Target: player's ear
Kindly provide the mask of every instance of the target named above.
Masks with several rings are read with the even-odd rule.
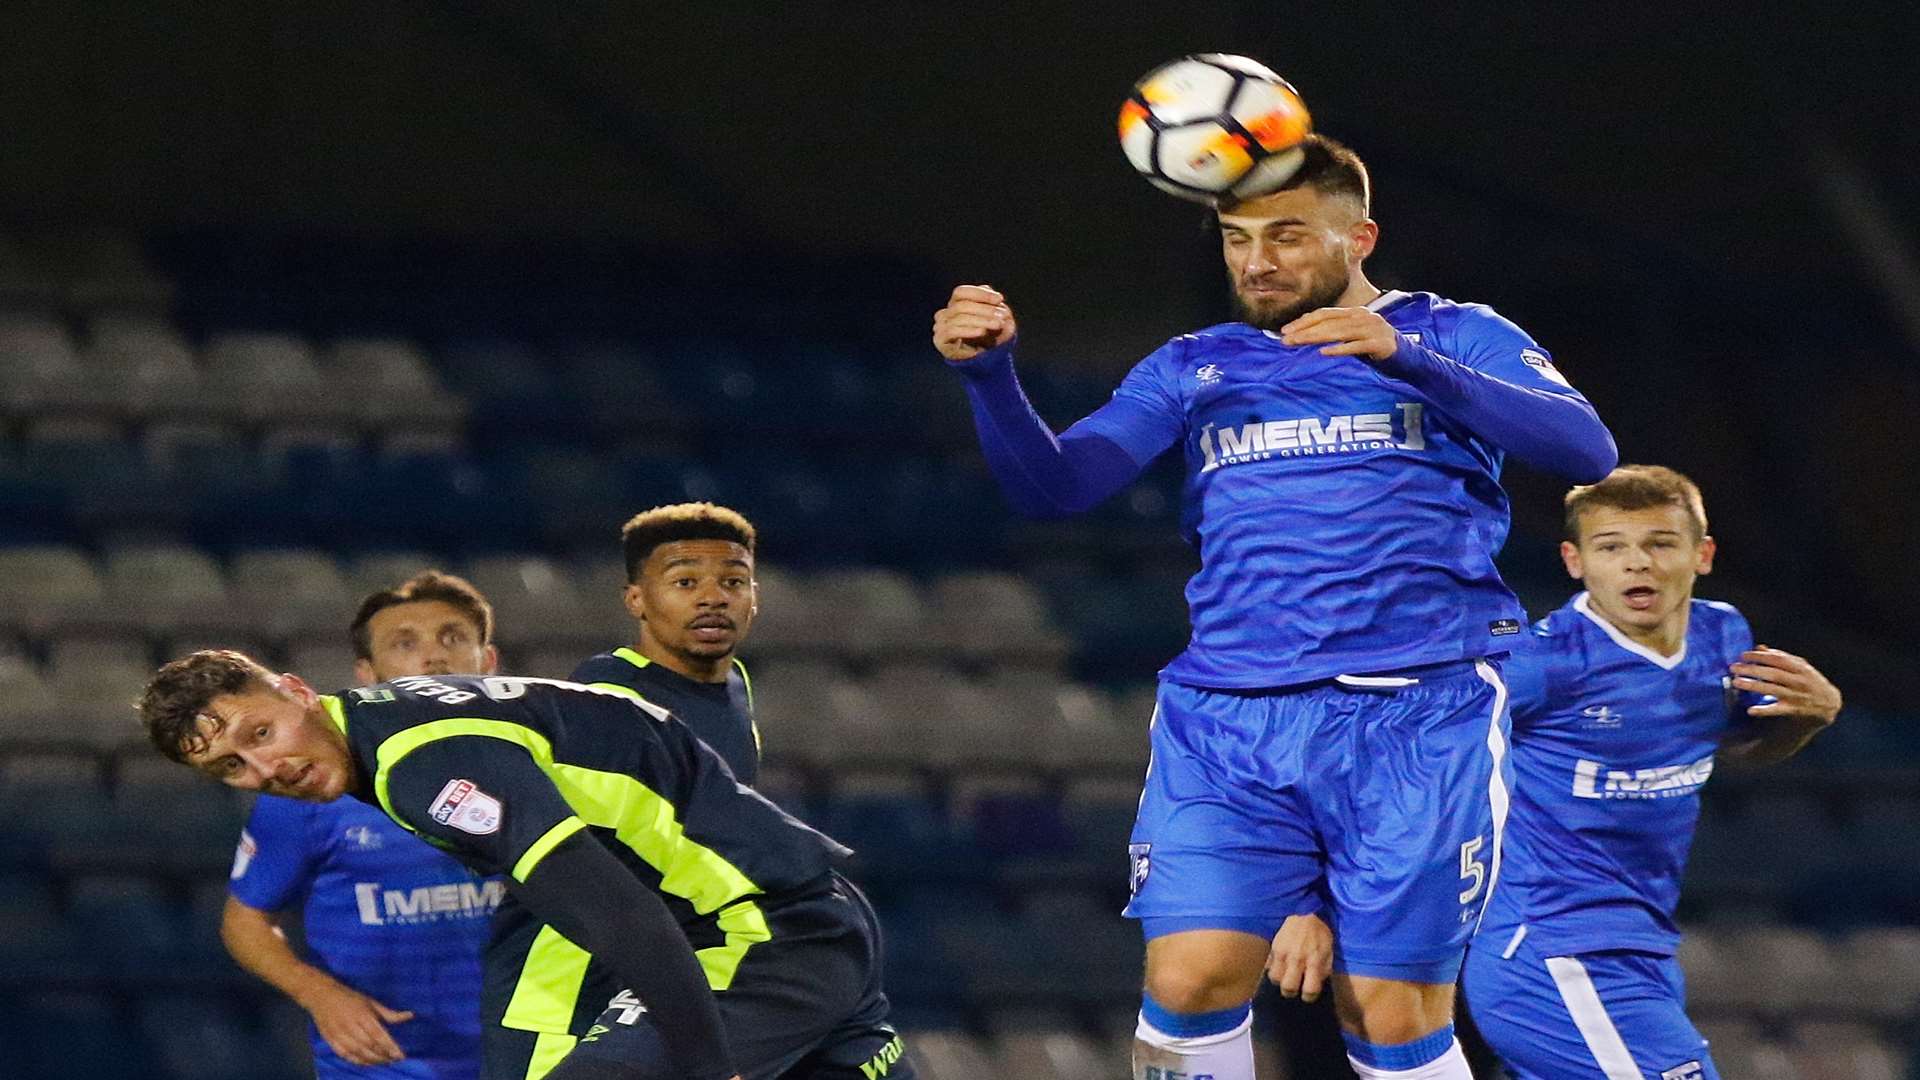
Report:
[[[282,673],[276,679],[274,684],[276,689],[306,706],[312,706],[318,695],[311,685],[297,675],[290,673]]]
[[[1570,541],[1563,541],[1560,545],[1560,554],[1566,570],[1570,577],[1575,580],[1583,579],[1584,571],[1583,564],[1578,546]]]
[[[629,615],[637,620],[645,621],[646,615],[644,593],[640,585],[631,583],[624,587],[622,597],[624,606]]]
[[[1379,233],[1379,228],[1376,222],[1369,218],[1363,218],[1352,226],[1349,231],[1350,253],[1355,260],[1363,260],[1371,255],[1377,244]]]
[[[358,658],[354,664],[354,675],[356,682],[361,685],[365,685],[380,681],[377,677],[371,662],[364,658]]]
[[[1713,560],[1717,552],[1717,542],[1708,534],[1702,537],[1698,545],[1695,572],[1701,576],[1712,573]]]
[[[490,675],[497,674],[499,670],[499,653],[496,646],[489,644],[483,649],[483,674]]]

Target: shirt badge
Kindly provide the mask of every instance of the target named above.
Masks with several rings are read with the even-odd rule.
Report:
[[[502,819],[502,806],[499,800],[479,789],[474,782],[464,779],[453,779],[445,785],[427,811],[435,822],[476,835],[487,835],[499,831]]]

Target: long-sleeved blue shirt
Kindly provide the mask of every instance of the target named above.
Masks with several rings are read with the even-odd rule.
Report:
[[[1177,337],[1136,365],[1110,402],[1056,437],[1029,407],[1013,373],[1010,345],[961,364],[984,452],[1008,497],[1021,512],[1045,517],[1085,510],[1121,489],[1176,441],[1187,462],[1182,531],[1201,553],[1202,567],[1186,588],[1193,630],[1189,646],[1161,675],[1191,685],[1237,688],[1275,687],[1503,652],[1525,617],[1492,563],[1509,529],[1508,502],[1497,480],[1506,454],[1580,482],[1598,480],[1618,461],[1613,439],[1590,406],[1528,335],[1488,307],[1395,291],[1369,304],[1401,333],[1399,349],[1381,364],[1283,344],[1276,334],[1234,322]]]

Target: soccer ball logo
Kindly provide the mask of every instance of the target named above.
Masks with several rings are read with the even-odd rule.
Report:
[[[1300,145],[1311,130],[1311,120],[1303,101],[1293,87],[1268,68],[1246,57],[1212,53],[1191,55],[1153,69],[1137,83],[1120,110],[1118,125],[1121,146],[1132,166],[1158,188],[1180,197],[1209,204],[1253,197],[1276,190],[1296,172],[1305,157]]]

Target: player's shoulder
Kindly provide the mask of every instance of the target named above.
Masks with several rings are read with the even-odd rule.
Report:
[[[608,650],[588,657],[580,662],[568,677],[568,681],[591,684],[597,682],[629,682],[642,666],[619,654],[624,650]]]
[[[249,811],[245,828],[257,838],[263,835],[291,835],[304,831],[315,818],[333,806],[266,794],[261,794],[254,799]]]
[[[1746,617],[1732,604],[1722,601],[1695,598],[1690,601],[1690,627],[1705,635],[1707,639],[1733,651],[1743,651],[1752,643],[1752,630]]]
[[[1407,298],[1382,310],[1393,322],[1397,313],[1426,320],[1443,341],[1520,339],[1530,346],[1533,339],[1520,327],[1489,304],[1454,300],[1431,293],[1405,293]]]

